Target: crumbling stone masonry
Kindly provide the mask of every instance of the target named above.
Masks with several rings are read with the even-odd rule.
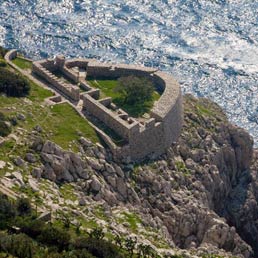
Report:
[[[182,125],[182,98],[179,84],[169,74],[150,68],[132,65],[115,65],[107,63],[101,63],[93,59],[73,59],[67,60],[62,56],[58,56],[53,59],[49,59],[33,62],[33,73],[43,78],[49,83],[63,93],[65,96],[74,101],[83,100],[83,112],[101,122],[111,129],[124,140],[125,144],[122,146],[117,146],[108,135],[101,131],[100,135],[113,152],[115,158],[120,160],[137,161],[148,157],[154,157],[164,153],[169,146],[178,139]],[[149,114],[149,118],[142,119],[138,119],[131,117],[124,111],[120,109],[112,102],[111,98],[100,99],[100,90],[93,88],[85,82],[87,77],[113,79],[128,75],[143,76],[151,80],[159,91],[163,92],[159,100],[155,102]],[[57,70],[63,74],[71,83],[63,81],[53,74]],[[79,87],[85,91],[81,93]]]

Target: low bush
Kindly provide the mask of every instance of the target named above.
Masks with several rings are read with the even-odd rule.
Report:
[[[70,236],[69,232],[63,229],[58,228],[53,226],[50,224],[44,227],[41,233],[38,237],[37,240],[43,244],[45,244],[51,246],[56,246],[60,252],[61,251],[64,250],[69,246]]]
[[[13,235],[9,235],[5,233],[0,233],[0,251],[5,252],[11,254],[16,257],[23,258],[32,258],[33,256],[33,246],[34,248],[33,240],[23,234]]]
[[[4,93],[8,96],[15,97],[22,97],[28,95],[30,90],[30,86],[29,82],[25,78],[20,75],[13,72],[5,68],[0,67],[0,92]]]
[[[4,57],[7,52],[8,51],[4,48],[0,46],[0,58],[4,58]]]
[[[31,215],[32,210],[31,205],[28,199],[24,198],[19,198],[17,201],[16,205],[17,207],[18,215],[22,216],[27,215]]]
[[[4,115],[4,114],[0,112],[0,136],[4,137],[10,134],[11,132],[11,127],[8,122],[7,119]]]
[[[6,61],[5,60],[0,58],[0,67],[6,67],[7,65]]]
[[[7,226],[10,220],[14,218],[16,214],[16,210],[15,207],[9,199],[4,195],[0,194],[0,229],[5,229]]]
[[[74,248],[79,249],[85,249],[94,256],[101,258],[120,258],[124,257],[119,250],[119,248],[115,245],[105,240],[101,239],[97,239],[91,238],[82,237],[77,239],[76,240],[74,244]]]

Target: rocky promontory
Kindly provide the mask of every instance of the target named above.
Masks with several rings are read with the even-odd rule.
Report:
[[[44,139],[42,130],[36,130],[30,136],[29,147],[24,156],[20,157],[15,157],[14,161],[19,167],[33,166],[27,182],[22,182],[18,172],[15,177],[9,173],[1,181],[18,184],[22,187],[30,187],[40,195],[44,196],[48,206],[53,210],[61,209],[68,210],[64,206],[65,200],[57,198],[59,189],[68,184],[73,186],[73,192],[77,205],[81,207],[87,207],[99,203],[104,209],[105,218],[109,218],[107,223],[103,217],[98,223],[117,234],[135,234],[142,242],[147,241],[146,228],[151,228],[153,232],[157,232],[157,239],[149,243],[162,255],[169,254],[173,255],[180,254],[184,257],[204,256],[208,254],[220,255],[226,257],[258,257],[258,154],[258,150],[253,149],[253,141],[250,135],[244,130],[229,123],[222,109],[208,99],[197,99],[187,94],[184,98],[184,123],[182,132],[178,142],[173,144],[166,153],[157,159],[143,162],[139,164],[114,162],[111,153],[99,144],[94,144],[86,138],[81,137],[79,141],[79,151],[75,152],[64,150],[53,142]],[[120,223],[114,219],[117,210],[125,210],[137,215],[137,223],[132,224]],[[49,181],[55,195],[44,193],[40,187]]]

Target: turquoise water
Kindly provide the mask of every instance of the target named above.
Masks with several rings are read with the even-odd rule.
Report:
[[[144,0],[118,0],[114,1],[106,0],[91,1],[87,0],[16,0],[0,1],[0,44],[9,48],[17,48],[27,56],[36,59],[61,53],[67,56],[93,57],[105,61],[144,64],[148,66],[153,66],[172,73],[181,84],[184,92],[190,92],[198,96],[210,97],[224,108],[230,120],[234,123],[246,128],[254,137],[256,146],[258,145],[258,2],[250,0],[157,0],[150,1]]]

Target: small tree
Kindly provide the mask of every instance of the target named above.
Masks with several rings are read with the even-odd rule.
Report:
[[[154,92],[154,86],[152,82],[146,78],[142,77],[138,77],[131,75],[132,76],[122,77],[118,79],[118,83],[115,89],[115,91],[119,92],[122,95],[124,104],[134,105],[135,104],[142,104],[146,102],[147,101],[151,100],[153,92]]]
[[[16,203],[17,207],[18,214],[22,216],[26,215],[30,215],[32,211],[31,205],[28,199],[24,198],[19,198]]]
[[[0,136],[6,136],[11,133],[11,126],[9,124],[11,123],[8,123],[6,118],[5,118],[4,114],[0,112]]]
[[[137,238],[134,238],[130,237],[126,239],[125,242],[125,247],[128,252],[129,252],[131,258],[132,256],[133,258],[133,253],[137,243]]]
[[[102,228],[95,228],[89,233],[89,237],[97,240],[101,240],[103,239],[105,235]]]
[[[16,214],[16,211],[15,207],[12,202],[8,199],[6,195],[0,194],[0,229],[5,229],[9,221],[10,220],[14,218]]]
[[[29,94],[30,88],[30,86],[29,81],[19,74],[17,74],[5,68],[0,67],[0,93],[4,93],[8,96],[17,97],[23,97]]]

